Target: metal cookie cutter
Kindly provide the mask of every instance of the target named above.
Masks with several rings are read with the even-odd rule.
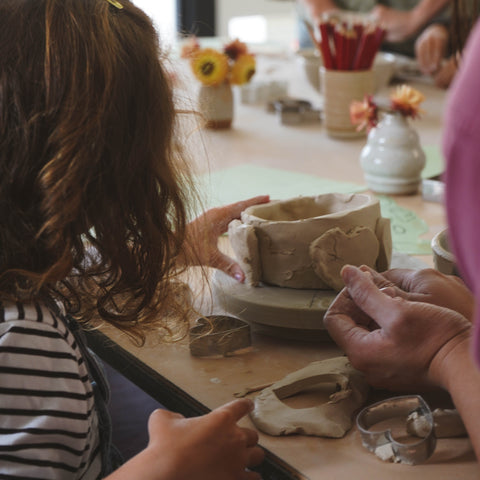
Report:
[[[436,444],[436,438],[434,432],[434,420],[431,410],[422,397],[415,395],[408,395],[395,397],[378,402],[363,409],[357,416],[357,427],[361,434],[363,446],[383,460],[412,465],[420,464],[425,461],[433,454]],[[416,412],[419,416],[423,417],[427,426],[424,437],[416,443],[400,443],[393,438],[390,429],[382,430],[369,430],[372,426],[382,421],[398,417],[407,418],[412,412]]]
[[[243,348],[249,347],[251,344],[250,325],[244,321],[233,317],[222,315],[205,316],[197,320],[196,325],[191,328],[189,333],[190,345],[190,353],[194,356],[204,356],[221,355],[225,356]]]
[[[291,98],[281,98],[269,104],[268,109],[271,111],[276,112],[282,125],[294,125],[308,121],[320,121],[320,111],[313,108],[311,102],[306,100]]]

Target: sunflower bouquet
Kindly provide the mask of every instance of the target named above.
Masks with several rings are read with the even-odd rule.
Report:
[[[256,61],[254,56],[249,52],[246,44],[236,39],[226,44],[221,51],[211,48],[201,48],[196,37],[191,37],[182,47],[181,56],[190,60],[190,64],[194,75],[202,84],[212,86],[227,83],[234,85],[241,85],[249,82],[255,73]]]
[[[350,118],[353,125],[357,125],[358,132],[366,127],[369,132],[369,130],[377,125],[380,112],[393,113],[397,112],[405,117],[417,118],[421,114],[420,105],[425,99],[423,94],[410,86],[404,84],[396,88],[389,97],[389,104],[384,106],[374,101],[371,95],[366,95],[363,101],[353,101],[350,106]]]

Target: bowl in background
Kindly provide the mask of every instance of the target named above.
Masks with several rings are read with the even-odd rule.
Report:
[[[319,92],[322,90],[321,86],[319,70],[323,64],[322,59],[318,51],[313,48],[307,48],[296,51],[296,57],[305,76],[308,82],[313,88]],[[388,86],[395,72],[396,64],[396,59],[395,55],[387,52],[378,52],[373,63],[375,92],[376,92]]]
[[[431,245],[433,253],[433,258],[435,269],[442,273],[449,275],[455,275],[459,276],[455,261],[455,258],[449,247],[448,234],[448,230],[444,229],[435,235],[432,240]]]
[[[375,79],[375,90],[376,92],[388,86],[395,72],[396,64],[396,58],[394,54],[386,52],[378,52],[375,58],[373,67]]]
[[[300,50],[296,52],[296,58],[301,70],[304,74],[307,81],[315,90],[320,91],[320,68],[323,64],[322,59],[317,49],[313,48],[306,48]]]

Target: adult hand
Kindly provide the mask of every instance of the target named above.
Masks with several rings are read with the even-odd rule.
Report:
[[[444,25],[438,24],[433,24],[426,28],[418,38],[415,43],[415,53],[420,69],[424,74],[433,75],[437,73],[441,69],[442,63],[446,55],[449,38],[449,34],[447,29]]]
[[[309,14],[311,20],[315,23],[317,23],[321,21],[324,14],[326,14],[339,11],[339,10],[336,4],[333,0],[300,0],[305,6]]]
[[[164,410],[155,410],[149,418],[149,442],[148,447],[111,475],[107,480],[123,480],[129,478],[141,478],[145,480],[209,480],[213,479],[232,480],[261,480],[261,475],[246,469],[259,465],[264,457],[264,451],[257,445],[258,435],[256,431],[238,426],[237,422],[252,410],[253,404],[249,399],[240,399],[227,404],[203,416],[186,419],[182,415]],[[135,473],[129,477],[131,472]]]
[[[392,296],[397,296],[412,301],[429,303],[450,309],[458,312],[471,321],[473,319],[474,307],[474,299],[472,294],[463,281],[459,277],[451,275],[445,275],[433,269],[423,269],[419,270],[403,269],[395,269],[389,270],[380,274],[374,270],[366,266],[361,266],[360,270],[369,272],[377,285],[381,287],[393,284]]]
[[[408,390],[436,386],[445,386],[440,369],[431,369],[433,362],[437,364],[459,345],[466,346],[468,342],[471,326],[470,322],[459,313],[449,309],[427,303],[408,300],[400,296],[393,296],[396,290],[388,287],[377,286],[371,273],[363,271],[353,266],[345,266],[342,271],[342,277],[346,286],[331,305],[324,318],[324,323],[329,333],[336,342],[346,353],[354,367],[365,373],[367,381],[373,386],[395,390]]]
[[[218,237],[227,231],[228,225],[232,220],[240,218],[240,213],[248,207],[258,204],[269,202],[269,195],[262,195],[221,207],[210,209],[193,221],[187,225],[187,236],[186,241],[190,253],[188,261],[194,265],[201,265],[216,268],[235,278],[240,282],[244,281],[245,275],[239,264],[233,259],[219,250],[218,245]]]
[[[442,63],[441,67],[433,76],[435,84],[437,87],[445,89],[449,87],[458,70],[458,64],[454,57],[452,56]]]
[[[370,14],[373,20],[383,27],[386,31],[386,35],[385,39],[390,42],[400,42],[405,40],[415,34],[420,27],[417,23],[413,10],[404,11],[395,9],[381,5],[377,5],[371,10]]]

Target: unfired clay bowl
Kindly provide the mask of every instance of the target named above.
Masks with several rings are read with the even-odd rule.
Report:
[[[389,220],[381,217],[379,200],[363,194],[344,194],[332,193],[311,197],[301,197],[249,207],[241,214],[241,220],[235,220],[229,224],[229,238],[237,259],[245,271],[247,284],[255,286],[261,282],[282,287],[305,289],[327,289],[340,290],[343,286],[339,270],[346,264],[360,265],[366,264],[379,270],[387,269],[390,264],[392,245]]]
[[[448,230],[444,229],[435,235],[431,243],[433,254],[433,259],[435,268],[442,273],[449,275],[458,275],[457,269],[454,256],[450,249],[448,241]]]

